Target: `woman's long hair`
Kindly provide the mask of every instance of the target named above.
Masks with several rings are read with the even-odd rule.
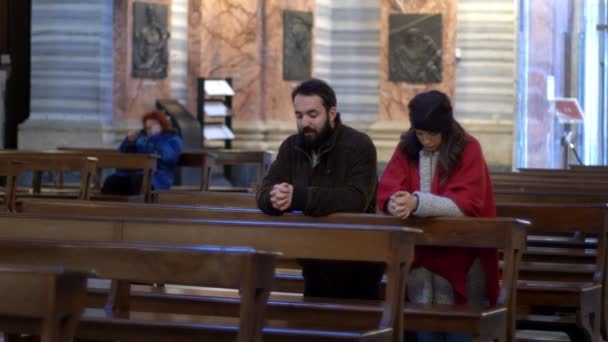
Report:
[[[442,133],[442,141],[439,150],[439,155],[438,159],[440,183],[445,184],[454,171],[457,169],[460,164],[462,153],[469,140],[468,135],[462,126],[454,119],[448,132]],[[405,154],[410,162],[419,163],[419,154],[422,149],[422,145],[416,136],[414,127],[402,134],[398,148]]]

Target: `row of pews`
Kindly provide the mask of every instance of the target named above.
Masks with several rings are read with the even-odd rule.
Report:
[[[10,340],[21,333],[36,334],[49,341],[68,339],[173,341],[177,340],[256,341],[402,341],[405,332],[425,330],[471,334],[475,341],[514,341],[518,330],[564,330],[573,340],[598,341],[607,336],[606,261],[607,214],[605,193],[601,186],[608,172],[596,168],[565,171],[533,170],[492,174],[500,218],[441,218],[400,220],[382,215],[336,214],[319,219],[292,214],[272,218],[256,210],[254,194],[230,192],[190,191],[150,192],[148,201],[98,200],[93,195],[64,197],[11,196],[8,171],[4,200],[13,203],[0,213],[0,266],[1,279],[29,275],[45,277],[50,298],[74,294],[60,301],[35,299],[40,311],[24,313],[26,305],[0,305],[1,329]],[[501,303],[492,307],[477,305],[414,305],[403,301],[415,245],[497,248],[501,253]],[[384,301],[369,301],[302,297],[303,279],[296,261],[300,258],[385,262]],[[24,280],[8,282],[1,294],[23,293],[26,298],[29,288]],[[0,162],[6,161],[8,170],[28,166],[27,158],[3,158],[0,152]],[[99,157],[82,151],[55,152],[54,161],[81,152],[87,159]],[[66,308],[52,307],[58,303],[69,303]],[[54,283],[70,289],[62,293]]]
[[[13,211],[17,197],[70,198],[85,200],[152,202],[152,176],[156,169],[158,156],[142,154],[123,154],[111,149],[95,148],[60,148],[56,150],[35,151],[19,150],[0,150],[0,176],[6,177],[5,198],[3,210]],[[214,191],[250,191],[252,188],[211,188],[211,172],[221,166],[237,164],[254,164],[258,169],[258,176],[260,180],[268,170],[272,155],[267,151],[220,150],[216,151],[198,150],[189,150],[181,154],[177,167],[198,169],[201,184],[195,187],[175,187],[180,190]],[[101,177],[103,169],[139,171],[143,176],[140,195],[128,196],[101,194]],[[31,172],[32,176],[31,187],[25,188],[17,188],[17,178],[26,171]],[[73,186],[64,183],[64,176],[66,172],[77,173],[81,183]],[[54,178],[52,184],[43,184],[43,172],[53,172]]]

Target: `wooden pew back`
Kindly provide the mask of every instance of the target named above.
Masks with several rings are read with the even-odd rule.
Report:
[[[46,267],[27,265],[2,265],[0,269],[0,330],[6,334],[17,334],[26,333],[40,336],[40,340],[44,342],[65,342],[72,341],[77,324],[84,310],[86,299],[86,279],[91,273],[86,273],[67,271],[60,267]]]
[[[579,240],[573,236],[578,235],[582,237],[593,237],[597,240],[593,274],[590,280],[595,283],[601,283],[605,277],[606,257],[606,239],[608,235],[608,208],[606,204],[575,204],[571,203],[557,204],[527,203],[497,203],[497,210],[499,215],[512,215],[531,220],[532,224],[528,231],[532,239],[528,243],[533,244],[550,245],[554,239],[562,239]],[[570,255],[563,255],[555,254],[553,262],[559,262],[560,258],[568,259]],[[580,247],[585,248],[581,238]],[[542,243],[541,237],[547,243]],[[559,213],[566,213],[564,216]],[[564,273],[568,272],[565,268]]]
[[[140,193],[144,195],[144,201],[151,202],[152,180],[153,175],[157,168],[158,156],[152,154],[132,153],[121,153],[116,150],[101,148],[71,148],[61,147],[59,152],[68,153],[73,153],[91,157],[97,158],[98,162],[97,167],[99,170],[104,169],[115,169],[137,171],[141,171],[143,174],[141,189]],[[95,185],[100,189],[100,179],[98,178]]]
[[[0,237],[25,238],[41,238],[69,240],[118,241],[133,243],[161,243],[175,245],[207,244],[224,246],[237,245],[246,245],[265,250],[280,250],[287,259],[304,258],[356,261],[371,261],[382,262],[387,265],[388,281],[380,328],[395,328],[398,335],[402,334],[403,320],[402,312],[404,300],[406,277],[413,258],[415,237],[421,231],[401,226],[382,226],[326,224],[228,220],[210,220],[108,217],[67,217],[59,215],[8,215],[0,215]],[[19,230],[12,229],[18,224]]]
[[[79,199],[89,199],[90,195],[90,185],[95,174],[98,161],[97,159],[69,153],[62,153],[55,151],[40,151],[18,150],[2,150],[0,153],[0,160],[9,160],[21,162],[21,171],[33,171],[33,194],[40,194],[42,183],[41,177],[43,171],[52,171],[61,173],[66,172],[79,172],[80,176]]]
[[[254,194],[244,193],[218,192],[206,191],[208,192],[180,191],[154,191],[152,197],[152,202],[163,204],[173,204],[197,206],[199,205],[204,206],[246,208],[257,208],[257,203]]]
[[[327,217],[311,217],[289,213],[279,217],[266,216],[257,209],[246,209],[211,207],[192,207],[186,206],[130,203],[123,205],[108,203],[82,203],[77,204],[66,202],[45,203],[30,200],[23,201],[21,209],[24,213],[53,213],[60,215],[78,212],[84,215],[93,215],[115,217],[126,211],[130,216],[148,218],[157,218],[178,217],[184,219],[220,220],[230,217],[243,221],[261,222],[270,221],[283,224],[289,222],[296,224],[316,224],[328,226],[337,224],[366,225],[379,227],[386,226],[414,226],[422,229],[425,233],[418,237],[416,242],[418,245],[472,247],[477,248],[497,248],[502,250],[504,262],[502,283],[507,305],[512,311],[515,304],[515,288],[521,255],[526,245],[526,223],[512,219],[454,218],[412,219],[405,221],[390,216],[362,214],[334,214]],[[350,246],[355,253],[359,253],[359,247]]]
[[[604,192],[594,192],[596,191],[582,192],[554,191],[529,191],[507,190],[495,190],[495,200],[498,202],[503,202],[507,203],[512,202],[550,203],[604,203],[608,202],[608,195]]]
[[[0,159],[0,177],[5,177],[4,196],[3,200],[5,204],[1,208],[11,212],[15,210],[16,200],[17,185],[19,177],[21,173],[21,167],[22,163],[10,160],[4,159]]]
[[[76,270],[93,270],[100,277],[138,282],[148,282],[171,283],[187,285],[240,288],[242,299],[240,319],[239,341],[259,341],[263,322],[262,315],[271,287],[277,253],[257,251],[251,248],[199,246],[195,247],[114,243],[104,242],[60,242],[44,240],[22,240],[0,239],[0,262],[28,264],[33,263],[48,265],[61,265]]]
[[[216,150],[209,150],[204,149],[200,150],[183,150],[178,161],[178,166],[200,168],[201,176],[201,183],[199,189],[201,191],[209,191],[211,171],[217,166],[228,165],[253,164],[258,165],[259,183],[266,174],[272,161],[272,153],[267,151],[222,149]],[[80,152],[92,156],[96,156],[112,154],[118,154],[119,152],[113,149],[105,148],[64,147],[63,147],[59,147],[58,150]]]

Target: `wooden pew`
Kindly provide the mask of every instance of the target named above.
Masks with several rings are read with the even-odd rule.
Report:
[[[228,191],[247,192],[248,189],[236,188],[210,188],[210,178],[212,169],[218,166],[229,165],[235,165],[254,164],[258,166],[258,175],[259,173],[258,185],[266,174],[272,161],[272,153],[268,151],[221,149],[214,150],[206,149],[200,150],[183,150],[178,161],[178,166],[183,167],[193,167],[200,168],[201,178],[201,184],[197,190],[204,191],[214,190],[215,191]],[[97,157],[102,154],[118,154],[118,150],[107,148],[64,147],[59,147],[58,150],[81,152],[91,156]],[[177,186],[176,190],[182,189]]]
[[[520,272],[520,283],[518,287],[519,307],[547,306],[576,309],[576,322],[570,317],[548,318],[523,315],[518,322],[521,327],[531,327],[549,329],[562,328],[574,324],[582,327],[587,340],[597,340],[600,326],[606,331],[606,308],[608,304],[606,296],[606,239],[608,232],[608,209],[605,204],[552,204],[530,203],[498,203],[497,205],[498,215],[510,215],[531,220],[533,224],[529,227],[529,233],[537,235],[542,244],[537,248],[538,240],[528,240],[528,253],[535,253],[533,260],[529,261],[525,253]],[[554,248],[555,244],[549,242],[550,237],[556,236],[560,238],[567,236],[573,237],[575,233],[596,237],[597,245],[596,253],[581,258],[580,251],[574,249]]]
[[[601,192],[608,193],[608,184],[587,184],[570,182],[566,183],[550,183],[537,181],[532,183],[518,182],[496,182],[493,186],[495,192],[511,191],[524,192],[550,192],[557,193],[561,192],[570,193],[578,193]]]
[[[258,168],[258,180],[254,187],[254,192],[257,191],[257,187],[261,185],[262,180],[268,171],[272,162],[272,154],[270,151],[248,150],[224,149],[218,150],[209,150],[215,154],[215,166],[228,165],[233,165],[256,164]],[[230,189],[212,189],[215,191],[219,190],[221,191],[232,191]],[[232,190],[233,191],[246,192],[250,189],[237,190]],[[212,190],[208,188],[207,190]]]
[[[574,170],[552,169],[522,169],[512,172],[491,172],[490,176],[493,179],[498,179],[506,177],[515,177],[515,176],[524,178],[527,177],[543,177],[546,179],[554,179],[565,178],[580,179],[588,177],[593,178],[600,178],[605,175],[606,172],[602,171],[584,170]]]
[[[69,148],[63,147],[57,152],[66,153],[77,154],[96,158],[98,160],[97,167],[99,170],[104,169],[118,169],[136,171],[141,171],[143,174],[141,189],[141,193],[145,202],[151,202],[152,184],[152,177],[157,167],[158,156],[150,154],[132,153],[119,153],[118,151],[104,148]],[[127,196],[105,195],[96,194],[94,198],[99,200],[126,201],[137,200],[137,196]],[[101,189],[100,179],[98,177],[96,185],[99,191]],[[59,182],[61,185],[62,181],[60,178]],[[101,176],[101,171],[97,173]]]
[[[385,299],[376,329],[382,330],[394,327],[396,341],[401,341],[403,329],[403,317],[402,312],[407,274],[413,258],[414,240],[420,230],[396,226],[375,226],[302,223],[298,224],[281,222],[254,222],[219,220],[159,219],[105,217],[62,217],[58,215],[23,215],[7,214],[0,216],[0,237],[23,238],[46,238],[58,240],[79,240],[120,241],[132,243],[166,243],[174,245],[208,244],[219,245],[248,245],[259,249],[283,251],[285,258],[313,258],[335,260],[366,261],[383,262],[387,265],[388,280]],[[348,240],[348,245],[339,245]]]
[[[528,191],[506,190],[495,190],[495,200],[498,202],[528,202],[551,203],[603,203],[608,202],[608,196],[606,193],[590,191],[591,192],[571,192],[557,191],[553,192],[547,191]]]
[[[566,173],[556,173],[552,172],[539,174],[522,172],[511,172],[509,173],[491,173],[491,179],[493,182],[498,181],[526,181],[557,182],[570,181],[575,182],[596,181],[606,183],[606,177],[600,173],[574,173],[570,172]]]
[[[200,191],[204,191],[208,189],[209,174],[211,169],[215,166],[215,155],[212,153],[205,150],[188,150],[182,152],[177,163],[178,167],[191,167],[200,169],[200,176],[201,182],[198,188]],[[121,154],[118,150],[109,148],[98,148],[76,147],[59,147],[58,150],[66,151],[79,152],[88,155],[93,155],[93,156],[102,154],[104,155]],[[118,169],[122,167],[114,167]],[[98,184],[98,188],[100,188],[100,184]]]
[[[547,171],[544,173],[539,174],[531,172],[505,173],[495,173],[491,175],[494,188],[495,191],[516,190],[526,192],[542,191],[555,192],[588,192],[592,191],[599,192],[608,192],[608,177],[592,174],[565,172],[557,172]]]
[[[100,153],[94,156],[98,159],[98,167],[102,169],[104,168],[129,170],[136,171],[143,171],[143,176],[141,190],[140,194],[143,194],[145,202],[151,202],[152,182],[152,177],[157,167],[158,156],[154,155],[141,154],[137,153],[111,154],[106,154]],[[104,196],[110,200],[115,200],[116,196],[99,195],[95,198],[104,199]]]
[[[224,207],[251,208],[257,208],[257,203],[254,194],[244,193],[219,192],[211,191],[204,192],[192,191],[154,191],[152,195],[152,202],[156,203],[165,204],[194,205]]]
[[[61,242],[45,240],[20,240],[0,239],[0,262],[25,264],[34,263],[48,265],[60,265],[77,270],[94,270],[99,277],[129,281],[171,283],[198,286],[227,287],[239,288],[241,292],[239,324],[234,327],[228,327],[228,333],[224,332],[216,334],[217,326],[208,324],[196,328],[206,337],[214,340],[219,336],[226,335],[234,341],[235,332],[238,331],[237,341],[261,341],[265,307],[272,281],[276,253],[260,252],[250,248],[201,246],[191,247],[184,246],[148,245],[97,242]],[[86,314],[78,328],[77,337],[96,339],[149,340],[155,337],[146,337],[149,332],[135,320],[119,309],[112,315],[105,316]],[[128,294],[120,299],[121,292],[115,292],[109,305],[128,305]],[[80,301],[84,304],[84,281],[82,281],[83,295]],[[117,303],[118,299],[125,300],[121,303]]]
[[[55,151],[40,151],[18,150],[0,150],[0,160],[17,161],[22,164],[21,171],[33,171],[33,176],[32,195],[41,195],[42,180],[41,179],[43,171],[66,172],[80,172],[80,182],[78,199],[89,199],[90,195],[90,185],[95,173],[95,168],[98,162],[98,159],[73,154],[55,153]],[[50,197],[56,197],[61,195],[55,194]]]
[[[197,190],[200,191],[208,191],[210,181],[211,173],[216,164],[216,155],[208,151],[202,150],[188,150],[182,152],[179,159],[178,164],[179,167],[184,167],[199,168],[200,172],[200,184]],[[173,191],[185,189],[183,187],[172,187]]]
[[[268,170],[272,161],[272,154],[268,151],[257,151],[222,149],[218,150],[206,149],[201,150],[187,150],[183,151],[178,162],[178,166],[185,167],[199,167],[201,171],[201,183],[197,191],[204,191],[241,192],[248,192],[250,188],[243,188],[231,187],[227,188],[211,187],[210,180],[212,170],[220,166],[254,164],[258,166],[258,181],[256,185],[258,187]],[[173,187],[172,191],[185,191],[191,190],[183,187]]]
[[[582,177],[568,175],[552,177],[537,175],[520,174],[515,174],[493,175],[492,180],[493,185],[506,185],[510,184],[531,185],[566,186],[564,187],[570,186],[591,187],[606,188],[608,185],[608,177],[601,176],[595,177],[586,176]]]
[[[517,171],[524,173],[537,174],[563,174],[584,173],[590,174],[595,173],[605,173],[607,168],[600,166],[593,167],[591,166],[580,167],[575,165],[570,169],[566,170],[562,169],[552,169],[530,168],[521,168]]]
[[[110,203],[81,203],[76,205],[68,202],[45,203],[30,200],[23,202],[20,210],[26,213],[53,213],[57,215],[68,215],[74,212],[78,212],[83,215],[90,215],[112,217],[120,216],[124,212],[128,212],[130,216],[153,218],[179,217],[185,219],[220,219],[233,218],[245,221],[255,221],[272,220],[277,222],[345,224],[396,225],[410,224],[426,231],[423,237],[416,242],[423,245],[468,246],[503,248],[505,252],[506,267],[502,277],[508,299],[513,289],[508,285],[516,278],[520,252],[525,247],[525,232],[521,232],[521,227],[510,227],[509,221],[489,221],[470,219],[444,219],[408,221],[402,221],[393,217],[377,215],[337,214],[321,218],[313,218],[300,215],[287,214],[280,217],[270,217],[261,213],[257,210],[228,208],[190,207],[186,206],[150,204],[144,205],[132,203],[122,206]],[[491,308],[482,309],[473,307],[466,309],[446,306],[424,307],[408,305],[405,312],[407,330],[438,329],[450,329],[474,335],[482,335],[482,327],[486,329],[485,333],[489,335],[498,332],[489,330],[491,326],[500,328],[496,321],[501,309]],[[479,239],[480,231],[491,231],[501,237],[494,237],[491,233]],[[506,302],[514,305],[515,297]],[[298,274],[298,282],[302,281]],[[497,243],[493,238],[500,239]],[[468,322],[465,326],[462,322]]]
[[[85,307],[87,287],[86,280],[91,273],[86,273],[67,271],[61,267],[42,267],[36,262],[29,265],[11,265],[3,263],[0,267],[0,329],[5,335],[5,341],[23,333],[39,336],[41,342],[71,342],[76,328]]]

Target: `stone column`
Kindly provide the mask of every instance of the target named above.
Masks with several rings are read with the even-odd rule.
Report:
[[[347,0],[343,1],[317,0],[316,5],[315,32],[315,76],[326,80],[333,86],[336,92],[338,101],[338,109],[342,115],[342,119],[347,123],[362,122],[369,123],[376,120],[378,113],[378,89],[380,77],[380,63],[379,59],[380,51],[381,5],[379,0]]]
[[[102,144],[103,127],[112,120],[112,75],[113,63],[112,52],[113,48],[112,39],[113,2],[105,0],[94,0],[78,3],[68,0],[33,0],[32,5],[31,72],[31,111],[29,119],[19,127],[19,148],[51,148],[68,145],[75,146],[98,146]]]

